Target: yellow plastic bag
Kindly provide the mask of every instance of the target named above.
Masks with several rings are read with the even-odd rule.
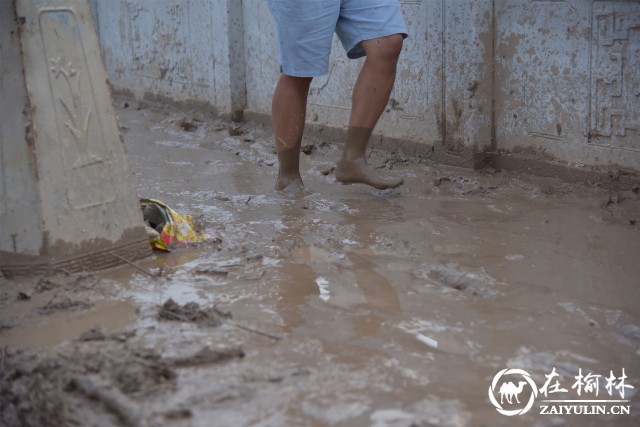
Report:
[[[192,221],[192,217],[188,215],[181,215],[162,202],[154,199],[140,198],[141,207],[145,221],[151,230],[147,230],[151,246],[156,249],[167,251],[173,247],[182,247],[197,243],[205,242],[207,238],[206,233],[196,231]],[[154,230],[159,236],[153,233]]]

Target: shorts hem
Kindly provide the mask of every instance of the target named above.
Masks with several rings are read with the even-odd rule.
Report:
[[[362,57],[366,56],[366,54],[362,48],[361,43],[365,41],[374,39],[393,35],[398,34],[402,35],[404,41],[408,36],[405,29],[401,30],[390,30],[378,33],[361,35],[353,45],[346,49],[347,57],[350,59],[358,59]]]
[[[293,77],[310,78],[320,77],[328,74],[329,70],[323,71],[310,71],[298,70],[285,67],[281,66],[280,72],[285,75]]]

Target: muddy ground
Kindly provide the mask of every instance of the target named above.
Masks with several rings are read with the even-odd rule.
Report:
[[[618,186],[620,171],[611,171],[610,178],[574,184],[491,169],[477,172],[419,162],[400,153],[371,152],[370,162],[386,173],[404,176],[405,186],[381,193],[360,185],[337,185],[331,171],[340,147],[313,136],[304,139],[303,176],[311,195],[290,199],[271,190],[278,170],[270,129],[252,124],[232,125],[197,112],[118,99],[124,135],[140,196],[160,199],[181,213],[194,215],[211,238],[206,244],[155,255],[132,266],[75,275],[0,280],[0,393],[2,425],[155,426],[600,426],[637,426],[640,422],[640,207],[638,188]],[[548,399],[596,399],[594,388],[579,395],[574,385],[578,375],[601,375],[597,398],[627,400],[631,415],[540,415],[541,393],[528,413],[510,417],[499,414],[489,398],[494,376],[505,368],[525,369],[539,389],[554,369],[563,392],[548,394]],[[613,373],[619,386],[623,368],[628,386],[608,393],[604,379]],[[534,387],[526,385],[520,401],[527,402]],[[511,374],[514,384],[525,377]]]

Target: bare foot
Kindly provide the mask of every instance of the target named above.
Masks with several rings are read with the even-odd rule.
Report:
[[[308,194],[309,192],[305,187],[302,180],[300,176],[286,176],[285,177],[279,176],[274,187],[275,190],[283,193],[288,196],[303,196]]]
[[[335,172],[336,179],[344,184],[359,183],[366,184],[381,190],[395,188],[403,184],[403,178],[397,178],[385,177],[378,174],[363,158],[352,160],[347,160],[343,159],[338,162]]]

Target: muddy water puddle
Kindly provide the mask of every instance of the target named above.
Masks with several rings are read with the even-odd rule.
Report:
[[[64,389],[70,418],[83,416],[94,424],[226,426],[502,426],[637,425],[640,420],[640,262],[639,202],[634,188],[615,191],[592,183],[574,184],[493,170],[478,172],[402,160],[402,156],[373,152],[369,161],[386,173],[403,176],[406,184],[398,190],[380,193],[359,185],[339,186],[328,168],[339,156],[339,147],[308,137],[310,155],[302,155],[303,178],[311,194],[290,199],[271,190],[277,173],[269,129],[247,123],[241,127],[213,121],[194,113],[158,107],[120,109],[126,142],[140,195],[160,199],[180,212],[192,214],[210,235],[221,239],[196,247],[157,255],[136,264],[156,277],[125,267],[93,274],[96,283],[77,296],[69,285],[58,289],[59,298],[79,299],[89,305],[48,314],[37,311],[40,303],[17,301],[18,284],[5,289],[0,339],[12,363],[16,349],[40,349],[37,360],[25,362],[35,372],[52,361],[61,365],[51,381],[73,374],[101,380],[116,398],[78,386]],[[553,371],[563,391],[554,398],[580,400],[592,395],[572,389],[578,375],[600,374],[599,398],[607,395],[605,376],[626,374],[625,399],[632,415],[540,415],[541,393],[526,414],[510,417],[499,414],[488,395],[495,375],[505,368],[525,370],[539,390]],[[158,309],[170,298],[179,305],[193,303],[231,313],[232,318],[215,327],[158,318]],[[115,356],[142,368],[135,374],[152,378],[128,389],[109,371],[119,372]],[[65,363],[73,355],[93,354],[101,348],[104,369],[70,369]],[[102,340],[77,340],[78,336],[101,325]],[[531,387],[519,396],[524,402],[531,396]],[[100,409],[90,402],[96,397],[104,403]]]

